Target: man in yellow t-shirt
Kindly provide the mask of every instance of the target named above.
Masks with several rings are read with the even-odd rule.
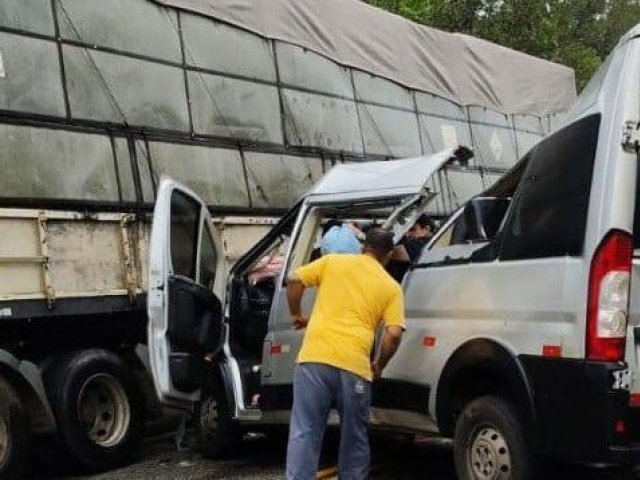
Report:
[[[384,268],[391,256],[394,245],[391,233],[375,227],[367,234],[362,255],[329,255],[298,269],[288,282],[287,291],[289,306],[295,328],[307,328],[299,355],[294,378],[294,397],[287,454],[287,479],[292,480],[308,480],[315,479],[324,432],[330,410],[334,406],[340,415],[341,435],[338,464],[339,478],[343,480],[358,480],[368,478],[369,448],[367,428],[371,395],[371,381],[380,376],[381,372],[398,348],[404,328],[404,306],[402,290]],[[306,287],[318,287],[315,304],[309,321],[301,312],[301,299]],[[382,321],[386,327],[378,359],[371,363],[375,332]]]

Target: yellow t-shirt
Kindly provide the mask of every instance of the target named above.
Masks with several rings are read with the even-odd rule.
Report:
[[[356,255],[336,254],[326,256],[296,270],[295,275],[307,287],[314,286],[318,287],[314,306],[298,358],[299,363],[309,362],[326,364],[351,372],[368,380],[372,379],[370,360],[376,330],[381,321],[387,326],[404,326],[404,315],[403,294],[400,285],[390,276],[379,262],[369,255]]]

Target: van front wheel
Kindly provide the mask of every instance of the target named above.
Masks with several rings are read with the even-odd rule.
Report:
[[[201,401],[196,406],[194,418],[196,438],[199,450],[205,458],[214,459],[228,458],[237,455],[241,449],[243,434],[239,425],[232,417],[232,412],[222,386],[218,383],[214,384],[207,382],[202,391]]]
[[[531,478],[529,455],[520,418],[515,409],[509,402],[497,397],[485,396],[473,400],[466,405],[459,417],[456,424],[454,442],[454,458],[457,475],[460,480],[527,480]]]

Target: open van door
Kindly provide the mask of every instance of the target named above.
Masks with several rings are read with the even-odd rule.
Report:
[[[163,179],[159,187],[155,206],[150,240],[148,293],[147,308],[149,320],[148,335],[150,362],[156,391],[161,401],[178,407],[191,408],[200,397],[200,386],[206,362],[216,358],[222,349],[226,331],[223,312],[224,276],[224,260],[218,239],[205,204],[189,189],[170,179]]]

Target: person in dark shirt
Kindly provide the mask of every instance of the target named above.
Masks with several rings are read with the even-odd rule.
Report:
[[[423,214],[418,219],[412,228],[410,229],[402,243],[405,248],[411,262],[415,262],[419,257],[421,255],[422,251],[435,232],[435,224],[431,218]]]
[[[392,259],[387,268],[388,271],[393,278],[400,283],[411,265],[417,261],[426,245],[433,235],[436,228],[435,224],[431,218],[423,214],[419,218],[396,248]]]

